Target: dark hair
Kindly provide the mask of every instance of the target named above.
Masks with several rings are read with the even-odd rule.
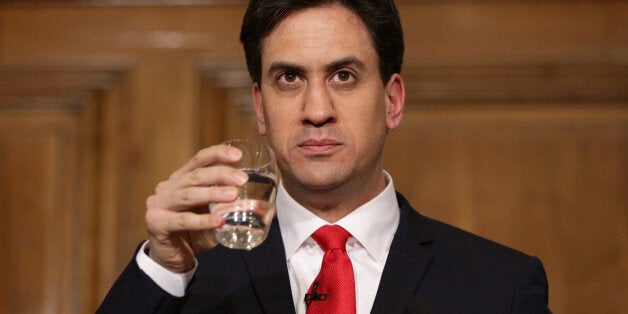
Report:
[[[398,12],[393,0],[251,0],[244,16],[240,36],[240,40],[244,48],[248,71],[254,83],[258,83],[261,79],[261,64],[262,42],[288,14],[297,10],[332,4],[340,4],[355,13],[366,25],[374,47],[378,55],[380,76],[385,85],[392,74],[400,73],[403,60],[404,46],[402,30]]]

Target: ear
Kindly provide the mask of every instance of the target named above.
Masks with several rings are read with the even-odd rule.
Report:
[[[258,83],[254,83],[252,89],[253,101],[257,118],[258,132],[261,136],[265,136],[267,132],[265,122],[264,109],[263,111],[262,100],[261,89],[259,88]]]
[[[403,109],[405,104],[405,88],[402,76],[396,73],[391,76],[391,77],[385,88],[386,95],[387,99],[387,104],[386,121],[388,130],[394,130],[400,125],[403,113]]]

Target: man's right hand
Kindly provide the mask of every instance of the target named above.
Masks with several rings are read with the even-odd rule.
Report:
[[[155,194],[147,198],[147,210],[145,218],[149,237],[149,256],[159,264],[173,272],[180,273],[185,272],[193,264],[194,255],[211,249],[218,244],[212,230],[224,224],[224,220],[219,214],[210,214],[208,204],[213,203],[234,201],[237,197],[238,191],[237,187],[243,185],[247,180],[247,175],[238,169],[223,165],[237,162],[241,157],[241,153],[238,149],[223,145],[216,145],[200,151],[181,168],[173,173],[168,180],[161,182],[156,186]]]

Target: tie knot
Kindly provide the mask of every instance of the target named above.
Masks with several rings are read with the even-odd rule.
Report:
[[[333,249],[345,249],[346,242],[350,235],[350,233],[343,228],[339,226],[335,225],[326,225],[321,227],[312,234],[312,237],[319,245],[325,251]]]

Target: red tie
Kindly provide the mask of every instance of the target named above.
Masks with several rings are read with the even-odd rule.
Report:
[[[310,287],[305,297],[305,301],[307,308],[307,314],[322,313],[356,313],[355,291],[354,274],[351,262],[345,250],[346,242],[351,233],[339,226],[331,225],[325,225],[311,235],[325,252],[320,272]]]

